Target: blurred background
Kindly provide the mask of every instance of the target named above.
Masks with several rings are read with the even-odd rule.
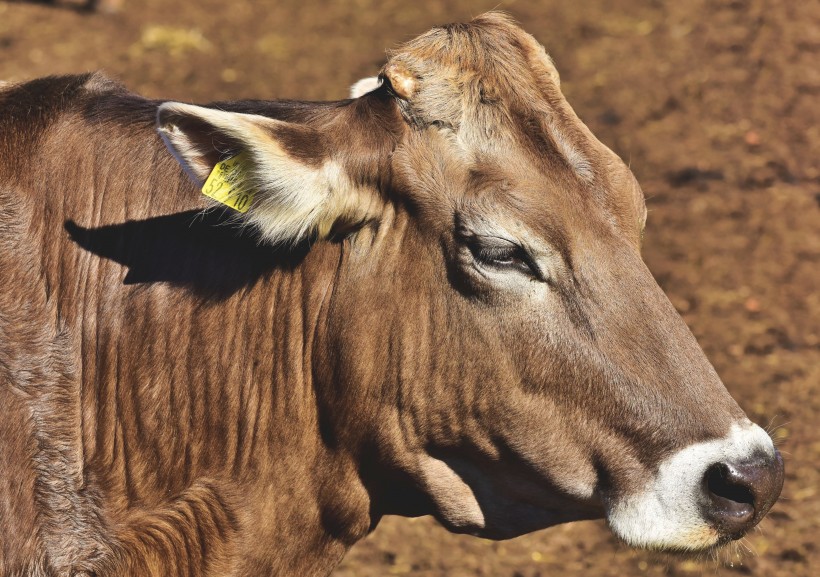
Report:
[[[629,163],[645,190],[650,213],[643,250],[649,266],[693,331],[730,390],[752,419],[771,430],[785,456],[787,475],[782,498],[759,529],[716,559],[678,559],[631,551],[613,538],[603,522],[576,523],[500,543],[449,534],[429,519],[386,518],[369,538],[355,546],[333,575],[337,577],[400,575],[443,577],[629,576],[633,575],[816,576],[820,558],[820,161],[820,4],[798,0],[449,0],[251,1],[227,0],[101,0],[98,12],[83,12],[84,0],[50,2],[0,2],[0,80],[21,80],[39,76],[101,69],[143,95],[200,103],[229,98],[340,99],[357,79],[377,73],[387,49],[441,23],[467,20],[492,7],[507,10],[544,44],[557,62],[565,95],[594,133]]]

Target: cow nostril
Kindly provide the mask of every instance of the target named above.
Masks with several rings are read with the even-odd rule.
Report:
[[[736,504],[741,505],[747,504],[753,512],[754,504],[754,495],[751,489],[738,480],[736,475],[733,475],[729,466],[723,463],[716,463],[707,470],[706,477],[706,487],[709,494]]]
[[[748,483],[729,465],[724,463],[716,463],[709,467],[704,477],[705,491],[708,501],[705,514],[717,531],[726,538],[736,539],[743,535],[754,523],[755,512],[754,499],[754,494]]]
[[[707,470],[703,478],[703,486],[706,499],[703,511],[705,517],[724,538],[739,538],[760,521],[779,496],[783,482],[783,461],[776,450],[773,458],[767,455],[757,455],[749,460],[740,462],[721,462],[712,464]]]

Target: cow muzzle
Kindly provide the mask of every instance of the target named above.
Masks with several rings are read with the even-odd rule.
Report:
[[[716,547],[743,536],[761,520],[779,497],[784,477],[783,459],[768,436],[759,426],[747,422],[734,425],[724,438],[693,444],[678,451],[661,462],[654,477],[638,492],[612,500],[608,507],[608,520],[614,532],[632,546],[663,550],[697,551]]]

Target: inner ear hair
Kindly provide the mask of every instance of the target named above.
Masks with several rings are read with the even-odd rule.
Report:
[[[203,183],[218,162],[237,155],[244,149],[241,142],[200,117],[179,113],[171,108],[161,108],[159,114],[158,121],[162,136],[171,141],[171,150],[185,169],[194,180]]]

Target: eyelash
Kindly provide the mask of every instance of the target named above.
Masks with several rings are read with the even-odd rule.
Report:
[[[485,266],[501,269],[508,268],[513,268],[535,277],[539,276],[526,253],[521,247],[515,246],[504,247],[498,246],[483,246],[477,243],[471,243],[469,247],[475,259],[480,263]]]

